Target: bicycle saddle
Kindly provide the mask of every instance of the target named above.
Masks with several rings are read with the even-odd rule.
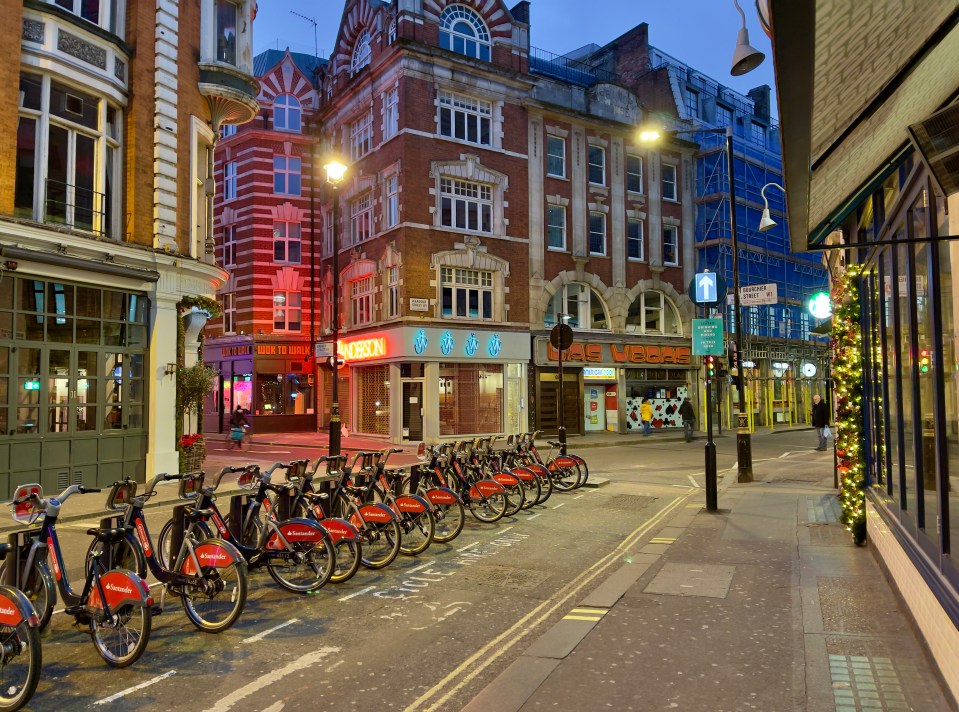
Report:
[[[99,541],[107,543],[111,543],[123,539],[126,535],[127,531],[127,527],[117,527],[119,528],[106,529],[92,528],[87,530],[87,534],[94,536]]]

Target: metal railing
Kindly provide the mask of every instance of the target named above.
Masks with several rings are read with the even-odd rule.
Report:
[[[570,59],[569,57],[555,54],[539,48],[531,47],[529,55],[530,72],[542,74],[583,86],[588,86],[600,81],[615,81],[616,77],[614,73],[601,69],[593,67],[582,61]]]
[[[106,195],[101,192],[55,179],[46,179],[46,196],[43,219],[44,222],[58,224],[102,236],[106,235],[108,231],[106,216]]]

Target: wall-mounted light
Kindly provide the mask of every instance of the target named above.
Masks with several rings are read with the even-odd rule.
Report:
[[[177,371],[177,363],[167,363],[165,369],[165,375],[172,376],[176,375]]]

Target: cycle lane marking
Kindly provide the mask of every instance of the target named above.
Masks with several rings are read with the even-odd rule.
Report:
[[[463,687],[522,639],[527,632],[543,622],[552,615],[591,581],[612,565],[618,563],[622,551],[630,547],[669,516],[693,493],[674,499],[648,521],[638,527],[608,554],[599,560],[552,596],[544,601],[469,657],[406,708],[404,712],[414,712],[424,709],[428,712],[438,709]],[[424,704],[440,693],[455,680],[456,684],[430,706],[423,708]],[[471,672],[465,672],[480,659],[483,659]]]
[[[95,705],[101,705],[108,704],[124,697],[134,692],[141,690],[176,674],[176,670],[171,670],[165,673],[114,694],[108,697],[100,699],[93,703]]]
[[[566,503],[564,502],[553,506],[555,507],[551,508],[555,510],[565,506]]]
[[[285,677],[310,667],[321,661],[329,655],[340,651],[340,647],[324,647],[304,655],[281,668],[268,672],[219,700],[214,706],[208,708],[207,712],[227,712],[248,697],[276,683]]]
[[[267,636],[290,625],[300,622],[300,620],[296,618],[287,621],[265,631],[241,640],[241,643],[247,644],[257,642],[263,639]]]
[[[337,601],[345,601],[372,591],[376,589],[376,586],[370,586],[354,593],[344,596],[338,598]]]

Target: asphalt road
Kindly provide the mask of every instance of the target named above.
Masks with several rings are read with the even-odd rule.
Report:
[[[703,443],[658,443],[653,440],[623,446],[583,450],[593,476],[609,477],[609,486],[553,496],[545,505],[488,526],[469,517],[461,537],[447,545],[435,545],[418,558],[401,557],[382,572],[363,569],[348,583],[328,586],[312,596],[297,596],[279,588],[264,571],[251,574],[250,594],[244,614],[232,629],[216,636],[197,632],[184,615],[177,599],[166,598],[166,611],[155,619],[149,648],[139,662],[126,670],[109,669],[97,656],[87,635],[71,627],[72,620],[58,613],[43,638],[44,673],[30,710],[174,710],[313,710],[322,709],[459,710],[569,608],[600,583],[631,550],[656,535],[663,510],[703,500]],[[777,458],[784,451],[812,450],[811,433],[793,433],[753,439],[755,461]],[[83,530],[96,522],[70,522],[60,527],[70,572],[76,573],[89,540]],[[731,468],[735,459],[735,438],[718,440],[719,473]],[[155,538],[166,517],[166,509],[149,510],[148,523]],[[290,458],[279,447],[259,460]]]

